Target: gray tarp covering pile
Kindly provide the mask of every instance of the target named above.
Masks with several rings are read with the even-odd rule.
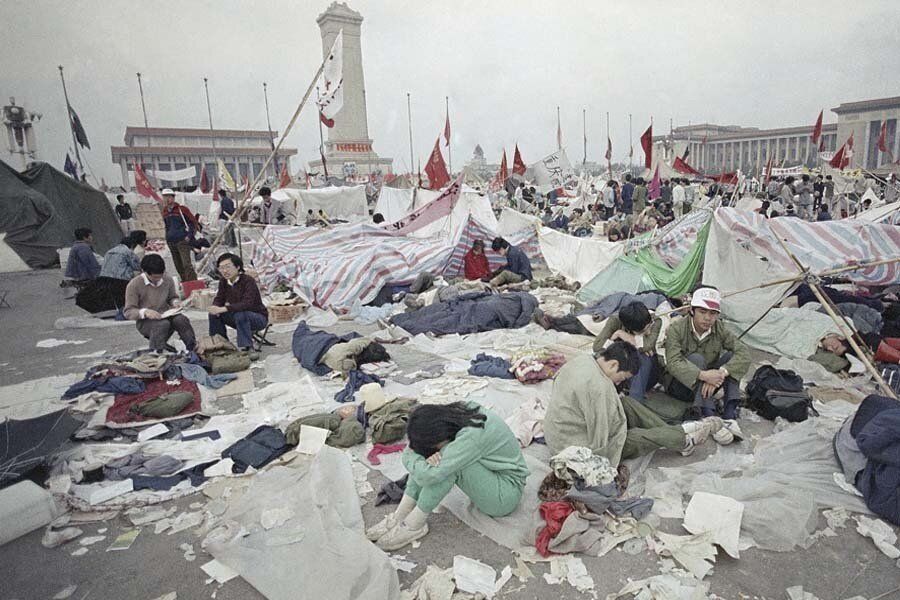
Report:
[[[457,333],[462,334],[474,333],[499,329],[523,327],[528,324],[538,303],[537,299],[528,293],[518,292],[495,294],[477,292],[458,296],[453,300],[433,304],[415,311],[398,315],[392,318],[392,323],[401,327],[413,335],[428,332],[440,335]]]
[[[85,226],[93,230],[94,251],[103,254],[122,239],[122,231],[105,194],[85,184],[80,183],[46,163],[38,163],[23,173],[19,173],[0,160],[0,233],[6,233],[5,243],[31,268],[44,268],[54,266],[58,261],[57,249],[70,245],[74,240],[74,229]]]
[[[256,474],[246,492],[238,498],[230,495],[227,512],[216,522],[204,543],[206,548],[216,559],[232,568],[269,600],[292,600],[298,598],[315,598],[335,600],[391,600],[399,597],[399,580],[388,556],[364,537],[364,525],[349,458],[342,451],[324,446],[315,457],[298,457],[285,466],[274,466]]]

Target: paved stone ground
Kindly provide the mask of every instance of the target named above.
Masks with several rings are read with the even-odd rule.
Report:
[[[198,567],[212,558],[199,549],[200,539],[190,530],[174,535],[156,535],[146,526],[129,551],[107,553],[104,549],[130,524],[121,516],[109,522],[82,526],[85,538],[106,527],[106,539],[91,547],[86,555],[74,558],[70,553],[79,547],[77,541],[56,549],[44,549],[40,543],[42,529],[0,547],[0,599],[49,598],[71,584],[79,585],[72,599],[116,598],[130,600],[150,600],[176,590],[179,598],[200,599],[213,595],[222,600],[263,598],[248,584],[238,577],[217,590],[215,584],[205,585],[206,576]],[[849,527],[836,537],[821,539],[808,550],[780,553],[752,549],[742,553],[739,561],[720,554],[711,577],[711,591],[722,598],[786,598],[785,588],[799,584],[823,600],[838,600],[858,596],[883,600],[900,598],[900,568]],[[4,342],[0,347],[0,379],[4,385],[41,377],[85,370],[92,361],[68,357],[106,349],[109,355],[141,347],[142,339],[130,324],[100,329],[55,330],[52,325],[58,317],[84,315],[67,297],[72,291],[58,289],[59,271],[2,275],[0,289],[10,289],[11,309],[0,309],[0,329]],[[511,552],[472,530],[449,513],[433,515],[429,523],[431,532],[417,549],[404,552],[418,567],[410,574],[400,573],[401,582],[405,587],[431,564],[449,568],[456,553],[476,558],[499,570],[514,562]],[[659,573],[656,556],[646,550],[635,557],[615,550],[603,558],[584,557],[584,562],[595,581],[598,598],[619,590],[628,578],[639,579]],[[591,597],[565,585],[548,585],[539,575],[550,571],[547,564],[532,565],[536,577],[523,586],[514,579],[505,586],[500,598],[523,599],[551,598],[570,599]],[[700,460],[715,447],[710,443],[690,458],[657,453],[652,465],[675,466]],[[37,341],[51,337],[70,340],[89,340],[85,344],[47,349],[35,348]],[[374,523],[391,508],[373,506],[371,500],[362,507],[367,523]],[[289,352],[289,333],[272,336],[279,346],[264,353]],[[193,543],[198,559],[187,563],[178,547],[181,543]],[[746,426],[747,433],[768,434],[772,425],[763,423]],[[196,495],[173,502],[183,510],[203,497]],[[662,528],[673,533],[683,533],[677,520],[666,520]],[[369,480],[376,489],[385,481],[379,472],[372,471]],[[206,323],[196,322],[197,331],[204,331]],[[298,582],[298,598],[303,598],[302,582]]]

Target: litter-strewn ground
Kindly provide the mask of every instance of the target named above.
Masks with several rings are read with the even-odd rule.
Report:
[[[213,559],[199,547],[201,539],[192,527],[169,536],[168,532],[154,534],[154,524],[144,524],[128,550],[106,551],[120,535],[134,528],[122,512],[109,521],[77,524],[84,534],[59,548],[45,548],[41,543],[43,528],[0,547],[2,598],[20,599],[64,597],[153,600],[175,591],[179,598],[247,599],[263,597],[239,576],[220,586],[199,568]],[[900,598],[900,567],[876,548],[871,539],[860,536],[852,519],[832,537],[822,536],[809,549],[783,553],[753,549],[742,551],[740,560],[729,558],[720,551],[711,575],[706,578],[712,593],[721,598],[787,598],[787,588],[797,586],[821,599],[874,598]],[[63,300],[71,291],[58,289],[59,271],[4,275],[0,288],[9,289],[11,309],[0,309],[0,327],[5,341],[0,347],[0,380],[6,385],[56,374],[83,372],[101,350],[112,355],[140,347],[144,343],[131,324],[85,329],[53,329],[56,319],[84,315],[72,302]],[[447,512],[433,515],[429,523],[431,532],[416,549],[407,548],[396,553],[416,566],[409,572],[398,573],[404,589],[432,566],[451,568],[455,554],[471,557],[493,567],[499,574],[505,566],[517,567],[513,554],[465,525]],[[613,550],[603,558],[581,557],[594,583],[595,598],[619,591],[628,581],[660,575],[660,560],[645,547]],[[499,598],[589,598],[591,592],[580,592],[566,583],[549,584],[542,575],[551,572],[549,563],[529,564],[534,577],[522,583],[515,576],[500,590]],[[657,453],[651,466],[676,466],[697,462],[717,449],[711,441],[689,458]],[[175,508],[173,515],[200,510],[210,499],[199,493],[162,505],[163,509]],[[367,523],[374,523],[394,506],[375,508],[370,494],[361,507]],[[271,336],[278,345],[263,356],[290,352],[290,332]],[[772,423],[743,423],[747,435],[769,436],[773,430]],[[396,354],[397,361],[411,365],[428,357],[409,347]],[[660,530],[685,535],[680,519],[666,519]],[[37,348],[38,341],[52,339],[85,342]],[[376,489],[386,480],[378,471],[369,471],[368,482]],[[336,330],[371,331],[375,328],[340,322]],[[303,598],[303,581],[296,581],[297,598]],[[205,332],[206,322],[194,322],[198,333]],[[226,410],[237,410],[239,403],[225,404]],[[820,517],[819,529],[826,528],[826,517]],[[81,543],[103,536],[92,544]]]

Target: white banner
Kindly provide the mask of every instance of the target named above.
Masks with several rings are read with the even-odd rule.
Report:
[[[190,179],[196,176],[196,167],[192,166],[180,170],[162,171],[147,170],[146,174],[160,180],[175,182]]]
[[[535,175],[535,181],[539,185],[546,191],[563,187],[566,183],[575,178],[575,173],[564,149],[560,149],[531,166]]]

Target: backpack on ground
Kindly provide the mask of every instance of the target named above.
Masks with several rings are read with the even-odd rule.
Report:
[[[771,420],[781,417],[791,422],[800,422],[807,419],[810,412],[818,414],[812,406],[812,399],[804,387],[803,379],[792,370],[781,370],[769,365],[764,365],[757,369],[747,387],[748,401],[748,406],[762,417]]]

